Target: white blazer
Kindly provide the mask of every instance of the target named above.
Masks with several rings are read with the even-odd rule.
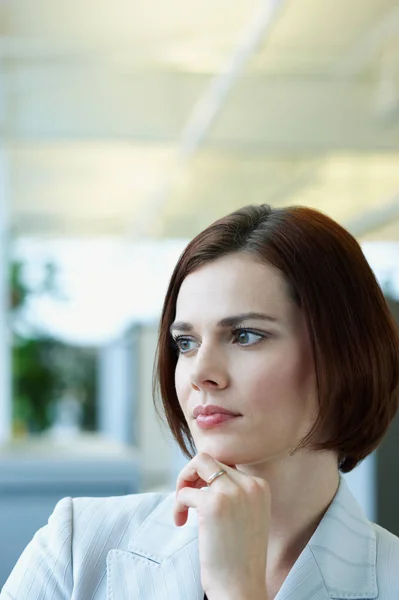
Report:
[[[200,580],[196,513],[192,510],[188,524],[178,529],[172,521],[174,494],[140,494],[123,497],[64,499],[58,503],[46,526],[38,531],[23,553],[0,594],[2,600],[202,600],[204,595]],[[311,539],[293,567],[275,600],[399,600],[399,538],[367,520],[342,477],[338,492]]]

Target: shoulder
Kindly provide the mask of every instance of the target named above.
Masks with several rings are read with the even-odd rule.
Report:
[[[79,497],[75,498],[65,497],[58,502],[49,518],[49,525],[57,526],[61,521],[65,526],[69,523],[74,532],[76,527],[93,527],[100,523],[105,528],[112,527],[118,522],[126,521],[137,526],[148,517],[162,505],[170,503],[172,494],[158,493],[144,493],[121,496],[109,497]]]
[[[107,553],[113,548],[126,549],[139,528],[159,511],[163,514],[163,506],[170,507],[173,503],[173,494],[158,494],[152,493],[117,497],[95,498],[65,498],[59,501],[50,517],[47,525],[38,531],[21,556],[2,591],[0,598],[41,599],[48,585],[52,586],[54,600],[70,598],[73,591],[87,585],[87,572],[94,581],[101,582],[105,574]]]
[[[386,588],[391,594],[395,592],[399,595],[399,538],[395,535],[377,524],[371,523],[376,535],[376,564],[378,576],[378,586],[381,592]]]
[[[106,521],[113,522],[127,517],[134,520],[136,524],[142,521],[150,515],[163,503],[170,499],[172,494],[164,493],[142,493],[122,496],[106,497],[68,498],[64,499],[59,503],[60,508],[64,504],[69,502],[69,509],[75,523],[82,520],[86,521],[88,517],[93,520],[97,520],[101,518],[106,518]]]
[[[137,531],[146,520],[163,511],[164,507],[169,505],[172,500],[172,494],[149,493],[122,496],[98,498],[83,498],[65,499],[61,502],[69,502],[69,518],[71,522],[73,533],[73,541],[74,545],[83,543],[90,544],[93,540],[101,538],[104,542],[106,538],[109,544],[122,548],[125,539],[126,543]]]

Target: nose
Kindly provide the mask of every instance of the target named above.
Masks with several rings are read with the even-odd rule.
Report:
[[[227,387],[229,383],[229,378],[227,366],[225,358],[221,351],[202,344],[196,354],[190,376],[191,387],[196,391],[205,390],[212,390],[223,389]]]

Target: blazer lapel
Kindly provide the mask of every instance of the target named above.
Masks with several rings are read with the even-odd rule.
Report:
[[[168,496],[138,530],[126,551],[116,549],[109,552],[107,558],[107,600],[129,600],[133,598],[149,600],[202,600],[204,593],[201,585],[198,549],[198,531],[195,511],[190,511],[188,523],[182,528],[176,527],[173,522],[173,496]]]
[[[309,546],[306,546],[285,580],[276,597],[275,600],[330,600],[323,578]]]
[[[373,528],[366,518],[343,478],[341,477],[339,488],[336,495],[311,539],[298,559],[276,597],[276,600],[348,600],[372,600],[378,597],[376,574],[376,536]]]
[[[376,573],[376,536],[374,530],[341,477],[338,491],[315,532],[288,575],[275,600],[375,600],[378,596]],[[198,529],[196,512],[191,510],[188,522],[182,529],[173,524],[173,494],[164,500],[140,527],[126,550],[113,549],[107,555],[107,600],[129,600],[133,598],[149,600],[203,600],[204,594],[200,579],[200,568],[198,552]]]

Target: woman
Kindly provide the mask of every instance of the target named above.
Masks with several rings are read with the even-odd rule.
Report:
[[[58,504],[46,527],[39,531],[21,557],[0,596],[6,600],[188,599],[231,600],[289,600],[366,599],[392,600],[399,597],[399,538],[367,520],[339,474],[351,470],[378,446],[396,412],[398,403],[399,367],[399,343],[397,330],[376,280],[354,238],[331,219],[311,209],[297,207],[274,209],[265,205],[244,207],[211,225],[188,245],[174,270],[164,304],[159,334],[157,380],[169,427],[190,460],[181,471],[174,495],[150,494],[104,499],[64,499]]]

